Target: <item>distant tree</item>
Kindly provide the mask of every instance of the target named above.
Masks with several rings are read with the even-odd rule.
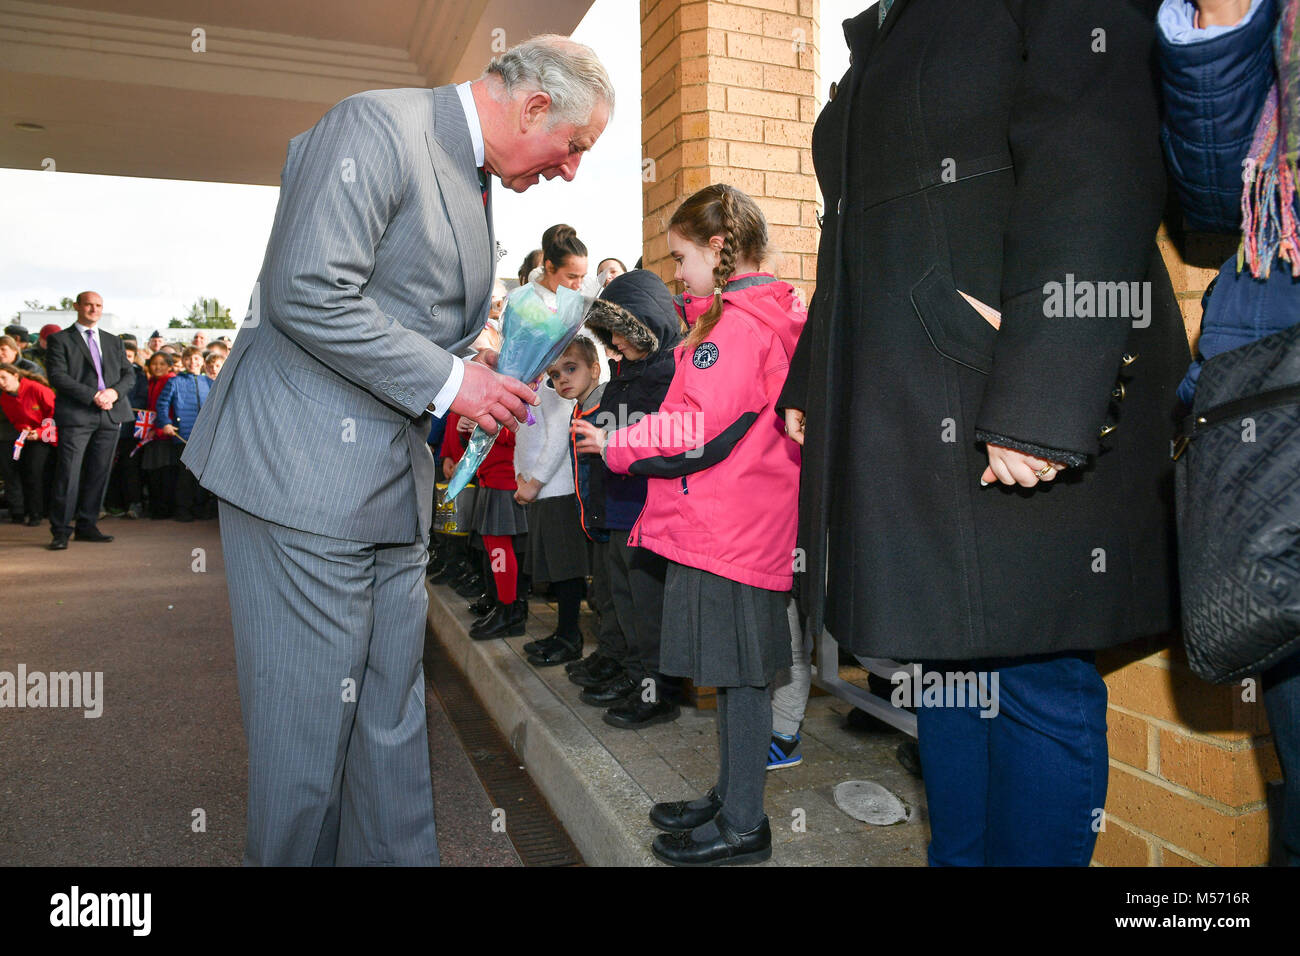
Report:
[[[222,306],[216,298],[199,297],[190,307],[189,314],[185,319],[173,318],[169,323],[169,328],[213,328],[228,329],[235,328],[236,324],[231,316],[229,307]]]

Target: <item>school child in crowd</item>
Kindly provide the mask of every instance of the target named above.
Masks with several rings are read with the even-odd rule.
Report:
[[[475,640],[524,635],[527,615],[526,587],[521,578],[521,556],[527,545],[529,527],[526,507],[515,500],[517,488],[514,465],[515,431],[504,427],[479,467],[474,480],[477,486],[470,526],[477,535],[471,545],[477,542],[482,549],[484,593],[470,608],[481,616],[470,628],[470,636]],[[444,453],[458,461],[473,430],[474,422],[452,413],[448,417],[447,434],[444,440]]]
[[[608,568],[612,597],[624,643],[609,650],[624,666],[607,684],[587,688],[580,697],[585,703],[608,708],[602,719],[613,726],[634,729],[677,719],[679,707],[666,693],[660,672],[660,633],[664,602],[665,558],[630,542],[629,535],[646,502],[647,479],[644,474],[630,475],[625,472],[605,475],[605,525],[610,532]],[[658,276],[647,270],[635,270],[612,279],[589,308],[585,326],[618,355],[602,397],[599,421],[608,430],[615,430],[659,409],[674,374],[673,350],[681,338],[681,323],[668,288]]]
[[[185,370],[168,381],[159,394],[156,404],[155,426],[160,434],[179,447],[188,440],[195,421],[211,389],[213,380],[203,373],[204,360],[199,348],[187,347],[181,356]],[[176,471],[174,520],[181,522],[193,522],[197,513],[203,517],[216,516],[211,512],[208,492],[201,488],[193,474],[179,460],[178,452]]]
[[[55,394],[42,377],[10,363],[0,364],[0,411],[10,428],[0,449],[0,456],[7,466],[4,470],[11,522],[31,527],[39,526],[46,515],[45,491],[52,483],[53,448],[57,446],[57,434],[52,426],[54,412]],[[13,461],[14,447],[21,440],[18,461]]]
[[[676,866],[759,862],[771,856],[771,831],[762,803],[772,726],[769,685],[792,661],[787,599],[792,583],[801,448],[788,436],[776,406],[806,315],[791,286],[760,270],[767,253],[767,225],[752,198],[728,185],[713,185],[689,197],[669,220],[668,247],[687,290],[682,306],[691,331],[675,354],[676,372],[660,410],[609,436],[585,423],[575,423],[579,451],[603,452],[610,473],[650,476],[645,508],[628,540],[667,558],[661,663],[663,671],[718,688],[719,773],[716,786],[701,800],[655,804],[650,820],[664,832],[653,841],[655,856]]]
[[[580,607],[590,566],[587,537],[580,521],[573,471],[569,464],[570,439],[569,426],[577,399],[593,390],[600,363],[592,340],[579,335],[547,371],[538,391],[541,404],[532,410],[537,424],[520,427],[516,440],[517,502],[530,503],[527,572],[534,586],[548,582],[557,604],[558,620],[555,632],[545,639],[524,645],[530,664],[550,666],[579,660],[584,639],[579,626]]]
[[[172,517],[175,503],[176,472],[179,467],[180,444],[158,430],[155,424],[148,427],[144,438],[140,439],[136,452],[149,496],[149,518],[157,520]],[[156,422],[158,400],[164,388],[175,376],[178,370],[173,365],[173,355],[160,351],[150,357],[149,366],[150,377],[147,394],[146,411],[154,413]]]

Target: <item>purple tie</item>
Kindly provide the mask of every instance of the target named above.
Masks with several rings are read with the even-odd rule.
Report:
[[[87,335],[88,343],[97,376],[99,392],[105,390],[105,383],[103,377],[101,356],[96,337],[91,329],[86,329],[85,334]]]

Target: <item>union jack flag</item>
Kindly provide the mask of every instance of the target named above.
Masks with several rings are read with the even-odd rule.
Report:
[[[136,420],[134,428],[134,437],[141,439],[142,443],[152,439],[153,425],[155,418],[155,412],[146,410],[136,410]]]
[[[13,451],[13,460],[19,460],[26,440],[26,431],[24,431],[19,433],[18,437],[14,444]]]

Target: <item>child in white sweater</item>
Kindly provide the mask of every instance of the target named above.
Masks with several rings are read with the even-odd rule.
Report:
[[[534,584],[549,582],[558,606],[557,630],[545,639],[523,645],[530,663],[539,666],[552,666],[580,659],[584,640],[578,622],[585,581],[590,572],[587,540],[580,523],[572,468],[569,461],[569,426],[575,400],[557,394],[555,384],[563,379],[565,364],[576,362],[573,351],[566,351],[546,373],[537,390],[542,403],[531,410],[537,423],[519,428],[516,438],[515,463],[517,484],[516,501],[530,504],[528,547],[524,565]]]

